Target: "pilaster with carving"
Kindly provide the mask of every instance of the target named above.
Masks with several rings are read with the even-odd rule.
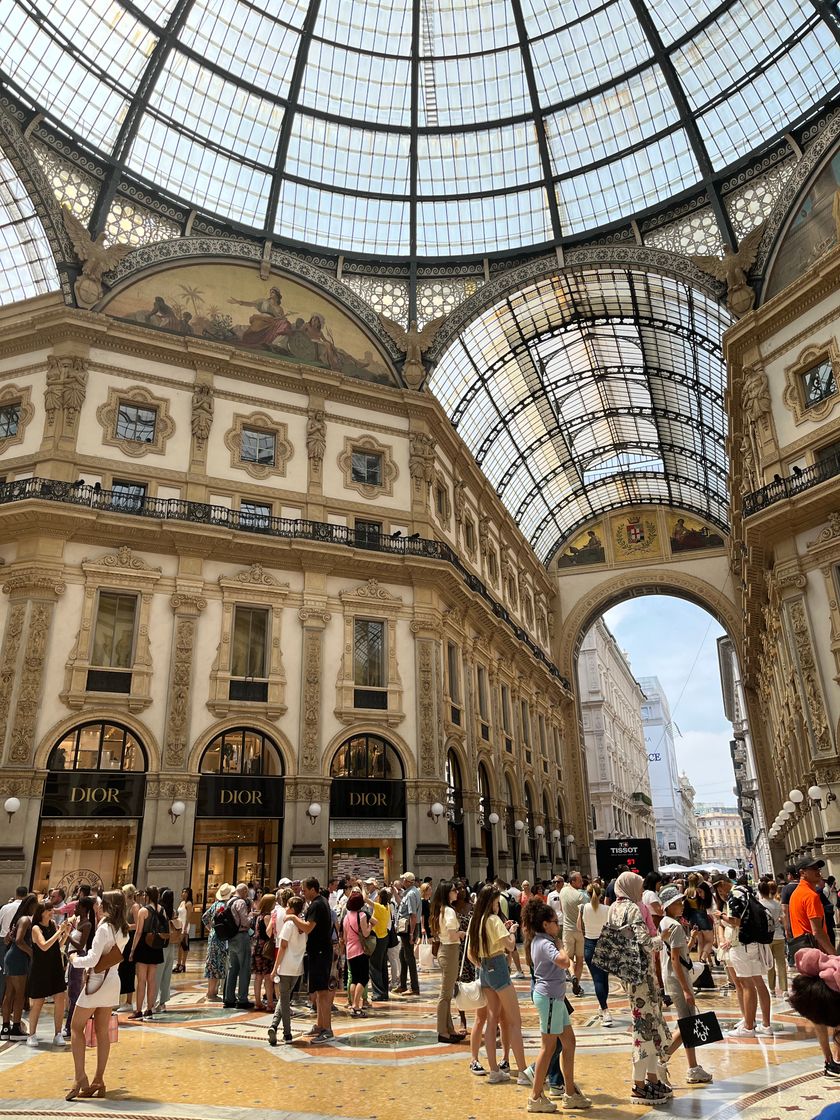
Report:
[[[443,722],[441,707],[443,688],[441,669],[440,624],[436,617],[416,616],[410,627],[415,639],[415,687],[417,710],[418,760],[418,771],[422,777],[432,777],[442,774]]]
[[[60,569],[32,565],[12,569],[3,585],[3,592],[10,596],[10,605],[0,662],[0,702],[4,714],[0,716],[0,748],[8,732],[7,760],[16,765],[29,765],[32,760],[37,717],[42,702],[43,680],[49,634],[56,603],[65,590]]]
[[[75,443],[79,416],[86,397],[88,374],[88,363],[86,358],[80,355],[54,353],[47,356],[47,381],[44,396],[46,419],[45,435],[53,437],[56,442],[70,447]]]
[[[186,762],[190,738],[189,733],[189,716],[191,709],[192,673],[198,616],[207,606],[206,599],[191,588],[177,591],[169,600],[175,615],[164,743],[164,767],[173,770],[182,769]]]
[[[813,759],[834,754],[833,738],[826,711],[818,667],[816,662],[804,595],[786,601],[785,606],[788,626],[798,672],[798,680],[803,702],[803,712],[808,730]]]
[[[424,432],[414,431],[409,434],[409,471],[412,482],[412,489],[413,501],[420,505],[424,510],[428,508],[430,491],[431,486],[434,480],[435,466],[435,453],[436,443],[433,437]]]
[[[302,654],[299,769],[301,774],[315,774],[319,772],[321,748],[321,726],[323,651],[324,630],[332,615],[320,605],[305,605],[297,612],[302,625]]]

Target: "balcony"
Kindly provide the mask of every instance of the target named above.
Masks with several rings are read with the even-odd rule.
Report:
[[[652,807],[652,800],[648,795],[638,790],[631,795],[631,799],[633,802],[643,804],[649,807]]]
[[[823,482],[840,475],[840,452],[836,452],[804,469],[795,471],[792,475],[784,478],[777,476],[774,481],[755,491],[745,495],[742,502],[742,513],[745,518],[755,514],[778,502],[793,497],[818,485]]]
[[[567,691],[571,691],[570,683],[525,630],[518,625],[504,606],[493,598],[482,581],[465,567],[453,549],[444,542],[412,536],[407,537],[370,533],[361,540],[353,528],[314,521],[262,516],[257,520],[253,515],[224,507],[183,500],[133,496],[128,503],[125,494],[103,490],[99,487],[41,478],[30,478],[0,484],[0,506],[34,499],[149,520],[172,521],[215,526],[268,538],[305,540],[357,549],[442,561],[454,568],[470,590],[484,599],[494,614]]]

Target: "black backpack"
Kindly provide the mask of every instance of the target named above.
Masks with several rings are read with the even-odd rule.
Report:
[[[739,941],[743,944],[757,943],[770,945],[774,938],[774,929],[767,911],[752,891],[748,891],[748,906],[741,918],[741,924],[738,931]]]
[[[167,917],[162,911],[155,908],[149,908],[144,928],[144,937],[146,945],[153,949],[165,949],[169,942],[169,925]]]
[[[521,915],[522,909],[520,904],[513,893],[506,893],[506,898],[508,901],[508,915],[510,920],[514,922],[519,926],[521,925]],[[517,940],[519,940],[519,931],[517,928]]]
[[[213,928],[216,935],[220,940],[227,941],[231,940],[239,931],[239,927],[233,914],[231,908],[233,900],[226,902],[224,907],[217,911],[213,919]]]

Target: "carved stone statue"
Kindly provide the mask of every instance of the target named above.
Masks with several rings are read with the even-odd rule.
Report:
[[[308,413],[306,436],[306,443],[308,458],[313,464],[319,468],[326,450],[326,428],[325,413],[323,409],[311,409]]]
[[[771,398],[769,382],[767,375],[762,369],[754,367],[747,371],[742,387],[741,401],[744,413],[752,423],[757,423],[771,412]]]
[[[56,415],[62,408],[62,389],[63,371],[58,360],[51,355],[48,360],[47,378],[44,399],[45,409],[48,423],[51,427],[55,420]]]
[[[419,485],[431,486],[434,479],[435,455],[436,444],[434,438],[422,432],[414,432],[409,435],[410,445],[409,471],[412,478]]]
[[[755,260],[764,230],[764,222],[746,235],[741,241],[737,252],[725,245],[723,259],[710,255],[693,255],[689,258],[698,268],[727,285],[727,296],[726,305],[735,318],[740,318],[753,308],[756,294],[747,281],[747,273]]]
[[[208,384],[199,383],[195,385],[193,396],[191,425],[192,433],[199,446],[203,446],[209,437],[213,421],[214,399],[212,387]]]
[[[65,372],[62,393],[62,402],[66,421],[69,426],[73,426],[85,400],[87,380],[88,376],[85,361],[80,358],[74,358],[68,361]]]
[[[454,501],[454,510],[456,523],[460,524],[463,519],[466,505],[466,496],[467,482],[464,480],[456,480],[453,487]]]
[[[441,316],[426,323],[422,331],[417,330],[417,320],[411,320],[408,332],[398,323],[380,313],[378,318],[382,326],[400,350],[406,354],[403,369],[403,377],[409,388],[419,391],[427,375],[427,371],[422,361],[422,356],[432,343],[447,316]]]
[[[742,463],[741,493],[745,494],[757,488],[757,475],[754,457],[752,442],[749,436],[746,434],[741,437],[739,447]]]
[[[102,231],[94,241],[84,225],[79,221],[68,207],[63,206],[62,211],[65,228],[82,267],[81,276],[75,281],[74,290],[78,304],[84,308],[90,308],[103,297],[102,278],[105,273],[110,271],[126,256],[132,251],[131,246],[116,244],[106,247],[104,243],[106,234]]]

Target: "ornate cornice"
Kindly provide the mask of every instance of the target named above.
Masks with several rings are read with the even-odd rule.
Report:
[[[2,587],[3,592],[13,597],[20,597],[47,592],[51,596],[58,596],[62,595],[66,587],[60,570],[44,567],[30,566],[11,570],[6,577]]]

